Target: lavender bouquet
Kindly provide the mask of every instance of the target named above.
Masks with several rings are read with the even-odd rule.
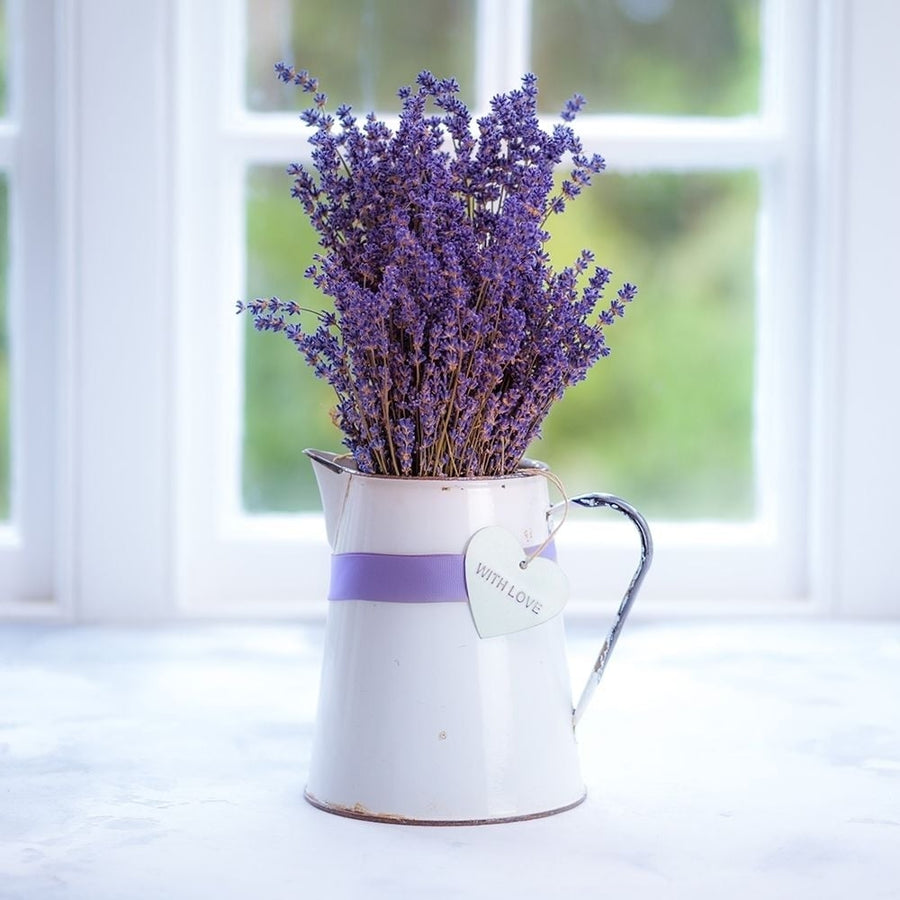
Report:
[[[304,274],[334,302],[334,312],[317,312],[274,297],[237,303],[239,311],[249,311],[258,330],[282,332],[337,394],[335,420],[361,472],[408,477],[500,476],[514,471],[553,403],[600,358],[610,354],[603,334],[636,295],[636,286],[625,283],[606,308],[596,311],[611,275],[586,249],[572,265],[555,271],[546,251],[548,218],[559,215],[605,165],[601,155],[586,156],[571,126],[559,123],[548,134],[537,122],[537,76],[525,75],[521,88],[495,97],[475,132],[455,79],[440,80],[427,71],[417,77],[417,89],[401,88],[402,111],[396,132],[370,113],[361,126],[345,104],[327,113],[327,99],[309,73],[278,64],[278,78],[313,94],[314,105],[300,116],[312,128],[312,167],[290,165],[294,195],[320,236],[320,251]],[[565,123],[571,122],[585,102],[577,93],[561,113]],[[571,160],[571,171],[557,189],[553,173],[566,157]],[[317,317],[313,329],[300,324],[303,314]]]

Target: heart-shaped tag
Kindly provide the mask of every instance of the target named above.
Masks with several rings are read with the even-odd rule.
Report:
[[[543,623],[560,613],[568,599],[569,587],[565,573],[551,560],[541,557],[534,558],[524,569],[521,564],[528,556],[513,534],[500,527],[487,527],[475,533],[469,541],[465,555],[465,579],[470,608],[478,634],[484,638],[517,632]]]

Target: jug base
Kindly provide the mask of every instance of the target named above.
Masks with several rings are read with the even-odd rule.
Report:
[[[393,824],[423,826],[461,826],[497,824],[525,821],[547,817],[568,811],[577,807],[586,800],[586,792],[575,801],[560,807],[519,815],[461,819],[429,819],[408,817],[401,814],[377,813],[369,810],[360,803],[351,807],[325,802],[315,797],[306,790],[303,796],[311,805],[323,811],[344,817]]]

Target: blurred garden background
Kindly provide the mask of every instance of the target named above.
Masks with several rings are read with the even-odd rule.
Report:
[[[760,190],[756,171],[621,173],[629,161],[609,158],[609,169],[552,224],[551,254],[558,267],[571,263],[584,246],[595,251],[597,262],[613,270],[613,282],[634,281],[641,291],[625,317],[606,332],[613,353],[556,405],[530,455],[548,461],[572,493],[595,489],[621,493],[656,519],[747,519],[754,514],[753,412],[756,280],[756,227]],[[758,112],[760,89],[760,0],[531,0],[531,69],[538,75],[542,110],[553,116],[576,90],[589,99],[585,112],[705,116],[748,116]],[[475,3],[438,0],[410,4],[378,0],[336,0],[328,5],[286,0],[248,0],[247,107],[256,112],[302,109],[308,96],[280,85],[272,75],[273,62],[283,59],[317,74],[333,105],[348,101],[360,117],[371,109],[391,115],[400,110],[395,88],[412,82],[422,68],[459,78],[467,104],[475,104]],[[299,355],[281,335],[256,335],[247,323],[242,486],[244,507],[251,512],[317,509],[318,497],[301,448],[340,449],[340,435],[330,423],[331,389],[314,378]],[[280,166],[252,166],[246,174],[247,297],[275,295],[321,309],[326,302],[302,275],[316,249],[316,237],[290,194],[291,180]],[[298,120],[296,160],[304,158],[307,130]]]

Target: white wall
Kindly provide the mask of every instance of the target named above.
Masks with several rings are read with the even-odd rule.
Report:
[[[810,299],[820,310],[820,392],[816,398],[821,429],[812,448],[813,463],[821,468],[814,514],[821,533],[814,557],[814,585],[834,612],[845,615],[900,615],[900,567],[896,563],[897,511],[900,507],[900,351],[900,226],[897,219],[900,196],[900,107],[895,90],[900,78],[896,37],[900,32],[900,4],[884,0],[847,1],[830,5],[835,16],[831,38],[833,104],[827,111],[825,155],[831,157],[818,197],[828,241],[821,254],[821,294]]]

